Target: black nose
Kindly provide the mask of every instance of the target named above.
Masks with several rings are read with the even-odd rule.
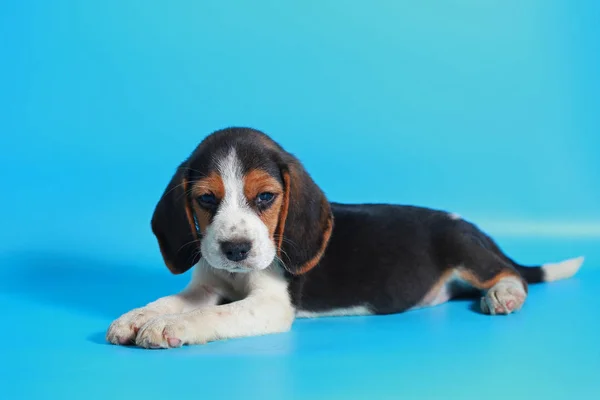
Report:
[[[246,259],[251,248],[251,243],[244,241],[226,241],[221,243],[221,250],[229,260],[236,262]]]

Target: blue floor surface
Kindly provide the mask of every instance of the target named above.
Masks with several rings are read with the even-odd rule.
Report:
[[[600,400],[600,23],[599,0],[466,1],[330,0],[287,2],[280,1],[0,0],[0,400],[75,400],[396,399]],[[552,262],[582,255],[588,257],[580,274],[571,280],[532,287],[523,311],[505,318],[480,315],[469,301],[459,301],[401,315],[298,320],[288,334],[248,338],[165,351],[150,351],[106,345],[103,337],[110,322],[128,310],[182,289],[189,277],[169,275],[148,225],[155,205],[177,166],[208,133],[231,125],[250,126],[266,132],[299,158],[330,199],[341,202],[385,202],[420,205],[456,212],[477,223],[496,238],[511,257],[525,264]]]
[[[13,254],[1,259],[0,304],[5,322],[0,330],[0,339],[3,344],[0,380],[5,399],[91,399],[132,398],[173,399],[177,398],[344,399],[430,398],[434,399],[553,399],[600,398],[600,348],[597,334],[600,327],[600,253],[593,241],[539,241],[510,239],[502,243],[524,261],[558,259],[583,254],[588,257],[580,273],[573,279],[532,287],[525,308],[517,314],[506,317],[481,316],[470,301],[458,301],[432,308],[389,316],[328,318],[296,321],[290,333],[225,341],[172,350],[145,350],[107,345],[103,335],[110,321],[129,308],[180,288],[188,276],[173,277],[160,265],[137,265],[109,260],[63,257],[57,254]]]

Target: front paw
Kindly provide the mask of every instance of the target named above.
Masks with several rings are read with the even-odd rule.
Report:
[[[146,348],[171,348],[180,347],[184,344],[189,343],[188,336],[188,325],[184,317],[180,315],[166,315],[156,317],[145,324],[140,330],[136,338],[136,345]]]
[[[160,313],[147,308],[137,308],[123,315],[113,322],[108,329],[106,337],[107,341],[114,344],[123,345],[134,344],[136,336],[140,328],[153,318],[157,317]]]

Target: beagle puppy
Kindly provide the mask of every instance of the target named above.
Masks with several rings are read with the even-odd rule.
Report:
[[[342,204],[330,202],[296,158],[262,132],[246,128],[229,128],[210,134],[178,168],[156,207],[151,224],[166,265],[173,274],[181,274],[194,267],[189,285],[180,293],[165,297],[125,314],[112,323],[107,332],[107,341],[121,345],[134,344],[146,348],[170,348],[217,340],[287,332],[296,317],[392,314],[443,303],[457,296],[479,295],[481,311],[492,316],[509,314],[522,308],[528,292],[527,285],[571,277],[581,266],[583,257],[543,266],[525,267],[507,257],[489,236],[457,215],[421,207],[380,204]]]

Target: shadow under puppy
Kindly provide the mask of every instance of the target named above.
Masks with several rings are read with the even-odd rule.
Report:
[[[166,348],[224,339],[289,331],[295,317],[389,314],[439,304],[459,295],[474,294],[481,296],[481,312],[492,315],[509,314],[521,308],[527,295],[527,284],[567,278],[575,274],[583,262],[582,258],[536,267],[523,267],[507,257],[489,237],[472,224],[453,214],[419,207],[381,204],[349,205],[329,202],[298,160],[263,133],[249,128],[228,128],[209,135],[179,167],[156,207],[152,220],[152,227],[167,267],[176,275],[194,267],[191,282],[181,293],[165,297],[125,314],[112,323],[106,339],[113,344],[135,344],[148,348]]]

